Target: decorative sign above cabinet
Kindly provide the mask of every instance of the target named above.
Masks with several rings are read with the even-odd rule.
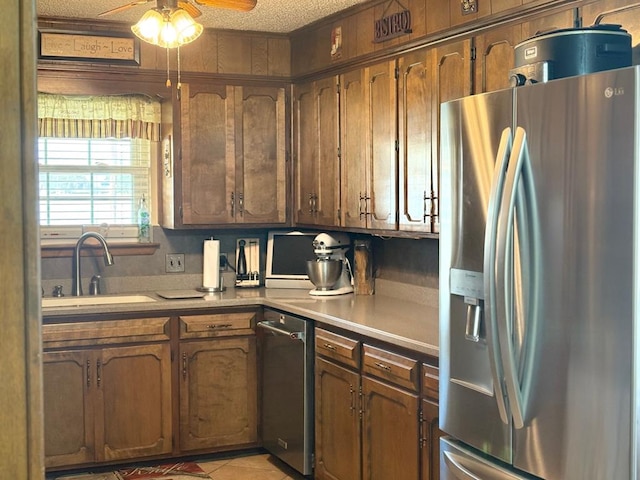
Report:
[[[39,31],[40,44],[39,58],[44,59],[68,60],[115,63],[123,63],[139,65],[139,41],[131,35],[114,33],[94,34],[60,31]]]
[[[380,19],[374,22],[374,43],[378,43],[407,34],[411,33],[411,12],[407,9],[397,0],[392,0],[385,9]],[[392,14],[385,16],[390,6],[394,3],[398,5],[402,10]]]
[[[464,15],[468,15],[477,12],[477,8],[478,8],[476,0],[461,0],[461,14]]]

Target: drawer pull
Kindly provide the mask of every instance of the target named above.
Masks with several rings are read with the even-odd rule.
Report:
[[[324,343],[323,346],[325,348],[332,351],[336,351],[338,349],[333,345],[328,343]]]
[[[379,362],[375,362],[375,366],[376,366],[381,369],[385,371],[389,371],[390,372],[392,370],[391,367],[385,364]]]
[[[213,324],[207,325],[207,328],[211,329],[224,328],[228,328],[232,327],[232,324],[228,323],[224,324]]]

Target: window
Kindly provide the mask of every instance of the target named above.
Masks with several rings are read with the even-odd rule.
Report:
[[[144,195],[148,200],[150,183],[150,141],[141,139],[122,139],[44,138],[40,137],[39,142],[39,192],[40,224],[44,226],[67,225],[136,224],[139,199]]]
[[[160,103],[147,97],[139,95],[113,96],[65,96],[39,93],[38,98],[39,205],[41,236],[45,239],[75,239],[85,230],[96,230],[113,239],[133,240],[137,235],[137,212],[140,200],[144,196],[147,200],[147,206],[152,209],[151,158],[156,155],[160,133]]]

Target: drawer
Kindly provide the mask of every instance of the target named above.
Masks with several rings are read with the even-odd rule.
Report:
[[[364,345],[363,350],[363,373],[387,380],[399,386],[418,391],[420,366],[419,361],[395,353],[368,345]]]
[[[358,341],[316,327],[315,332],[315,353],[355,368],[359,368],[360,362],[361,343]]]
[[[180,339],[214,337],[240,335],[249,335],[254,333],[254,328],[256,321],[257,311],[249,311],[245,312],[235,312],[214,314],[179,316],[180,334]]]
[[[427,398],[437,403],[439,399],[439,368],[426,364],[422,364],[422,395]]]
[[[44,324],[42,328],[43,348],[52,348],[74,346],[97,345],[121,343],[137,343],[142,342],[165,341],[169,340],[169,317],[158,317],[156,318],[146,318],[114,320]]]

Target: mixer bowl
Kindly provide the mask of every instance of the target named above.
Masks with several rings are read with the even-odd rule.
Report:
[[[342,272],[343,265],[341,260],[327,259],[320,260],[311,260],[307,261],[307,271],[309,278],[318,290],[330,290],[338,281]]]

